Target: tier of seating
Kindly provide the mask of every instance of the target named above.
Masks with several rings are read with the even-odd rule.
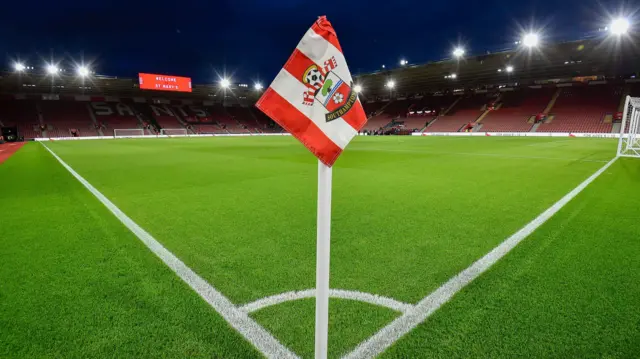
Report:
[[[41,110],[43,120],[46,125],[48,137],[66,137],[75,136],[80,137],[95,136],[99,136],[96,126],[91,117],[87,103],[83,102],[69,101],[43,101],[38,104]]]
[[[409,115],[404,121],[405,128],[423,130],[425,126],[436,118],[438,114],[442,113],[451,106],[456,99],[456,97],[449,95],[445,96],[425,96],[419,99],[413,100],[411,105],[409,106],[408,111],[414,113]],[[429,115],[425,115],[424,113],[429,113]]]
[[[380,129],[391,125],[393,120],[401,116],[405,116],[411,103],[407,100],[396,100],[396,101],[377,103],[365,104],[365,112],[370,115],[375,114],[368,119],[367,123],[362,130],[375,131],[380,130]]]
[[[237,121],[234,117],[227,112],[226,108],[220,105],[216,105],[214,106],[206,107],[207,112],[211,115],[214,121],[223,129],[228,133],[250,133],[246,126]]]
[[[604,119],[607,114],[614,114],[618,108],[622,91],[621,87],[613,87],[602,85],[597,86],[589,86],[571,87],[563,88],[550,113],[550,120],[540,125],[537,132],[579,132],[602,133],[612,132],[612,123],[605,123]]]
[[[402,121],[405,128],[411,130],[416,129],[420,131],[426,126],[427,122],[433,119],[433,117],[407,117],[409,118],[404,118]]]
[[[265,133],[279,133],[283,131],[283,129],[267,116],[264,113],[253,106],[251,106],[250,109],[257,124],[259,131]]]
[[[131,129],[141,129],[142,125],[136,114],[137,109],[132,104],[118,103],[112,102],[108,103],[104,102],[93,102],[89,104],[98,125],[105,136],[113,136],[116,129],[120,130]],[[145,130],[145,134],[151,134],[151,133]]]
[[[474,94],[472,95],[466,95],[457,102],[449,112],[444,115],[440,115],[431,125],[425,128],[424,132],[458,132],[466,125],[475,121],[482,113],[481,109],[488,101],[487,94]]]
[[[154,118],[161,129],[177,129],[184,128],[184,127],[181,123],[176,116],[164,115],[154,115]]]
[[[517,91],[503,93],[497,106],[497,109],[490,111],[481,122],[482,126],[480,131],[487,132],[529,132],[533,126],[529,119],[543,112],[550,101],[556,89],[554,88],[546,88],[542,89],[525,89]]]
[[[191,133],[200,134],[225,134],[229,132],[222,128],[202,106],[181,105],[171,107],[170,109],[172,113],[180,117],[184,122],[186,127]],[[158,122],[162,128],[178,128],[183,127],[177,118],[172,120],[165,118],[159,120],[163,123]],[[153,116],[157,118],[154,112]]]
[[[257,124],[255,119],[250,111],[248,107],[234,106],[229,107],[225,107],[226,113],[234,120],[236,124],[236,128],[238,128],[242,131],[239,133],[258,133],[261,131],[257,128]]]
[[[190,124],[189,126],[193,129],[196,134],[224,134],[228,133],[228,132],[221,128],[219,125],[215,124]]]
[[[367,117],[371,117],[375,114],[384,106],[389,102],[378,101],[372,102],[370,102],[366,101],[362,99],[361,98],[361,103]]]
[[[627,87],[604,85],[578,85],[569,87],[532,89],[527,88],[504,92],[497,98],[498,93],[415,97],[390,101],[362,102],[366,112],[373,115],[368,121],[364,130],[385,132],[390,129],[409,130],[423,130],[427,132],[453,132],[466,130],[474,124],[480,124],[479,130],[485,132],[528,132],[536,128],[530,119],[544,111],[557,91],[559,95],[546,120],[538,125],[537,132],[612,132],[611,119],[619,109],[623,92],[640,97],[640,84],[633,83]],[[25,100],[6,100],[0,102],[0,126],[17,126],[20,134],[26,138],[42,137],[41,127],[46,130],[45,135],[51,137],[113,135],[113,129],[141,129],[145,123],[163,128],[188,128],[195,133],[278,133],[284,131],[264,114],[253,107],[240,107],[171,105],[141,104],[114,102],[100,102]],[[486,105],[495,101],[496,105],[482,118]],[[149,130],[145,130],[145,134],[155,134]]]
[[[0,104],[0,124],[3,126],[17,127],[19,135],[26,138],[34,138],[41,137],[40,124],[36,107],[34,102],[28,101],[2,101]]]

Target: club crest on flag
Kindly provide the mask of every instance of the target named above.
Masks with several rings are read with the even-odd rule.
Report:
[[[324,68],[320,68],[315,64],[308,67],[304,73],[301,80],[307,86],[307,90],[302,95],[304,105],[313,106],[316,99],[321,104],[329,111],[325,116],[325,121],[329,122],[344,116],[353,106],[357,100],[357,94],[353,89],[353,84],[347,83],[343,80],[333,71],[338,65],[334,56],[324,62]]]
[[[354,86],[354,81],[350,72],[335,31],[325,16],[318,18],[306,32],[281,70],[256,104],[258,108],[304,144],[325,165],[331,167],[348,144],[366,124],[367,118]]]

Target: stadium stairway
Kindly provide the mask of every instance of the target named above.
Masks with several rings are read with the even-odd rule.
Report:
[[[522,89],[500,93],[500,102],[496,104],[495,108],[486,114],[482,121],[483,125],[483,131],[488,132],[530,132],[535,122],[536,115],[542,112],[548,105],[556,89]]]
[[[426,129],[431,126],[438,120],[439,116],[435,116],[432,120],[427,123],[422,129],[421,132],[425,132]]]
[[[87,102],[86,107],[89,114],[89,117],[96,128],[96,130],[99,136],[104,136],[104,134],[102,130],[102,128],[99,124],[96,118],[95,114],[92,110],[91,106]]]
[[[539,126],[540,132],[578,132],[611,133],[613,124],[604,122],[605,116],[614,112],[619,104],[621,91],[620,87],[605,85],[581,85],[563,88],[553,108],[554,119],[549,119]]]
[[[556,102],[562,92],[562,88],[558,88],[555,92],[551,99],[547,105],[543,112],[543,114],[548,115],[551,111],[555,105]]]
[[[48,137],[47,128],[45,124],[44,119],[42,115],[42,111],[40,106],[38,102],[36,102],[35,105],[37,113],[38,123],[40,124],[40,128],[44,130],[41,131],[41,136],[44,138]]]
[[[430,126],[426,127],[424,132],[459,132],[469,124],[474,123],[484,111],[481,110],[486,103],[486,94],[468,94],[459,96],[450,107],[446,109],[443,115],[439,116],[437,121]]]
[[[463,96],[459,96],[454,102],[452,102],[450,106],[443,111],[440,115],[446,115],[462,100]]]
[[[174,111],[174,116],[175,114],[176,119],[181,126],[187,130],[187,133],[196,134],[195,130],[194,129],[189,127],[187,123],[185,121],[177,111]]]
[[[87,112],[87,104],[79,101],[52,100],[40,102],[42,118],[48,126],[47,135],[54,137],[67,137],[71,136],[71,129],[77,129],[79,137],[98,136],[98,132],[94,123]]]
[[[620,133],[621,127],[622,126],[621,122],[616,122],[618,123],[613,123],[611,131],[611,133],[618,134]]]

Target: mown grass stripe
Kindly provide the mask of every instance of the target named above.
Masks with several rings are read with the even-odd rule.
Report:
[[[613,164],[619,157],[615,157],[571,191],[534,219],[484,256],[417,303],[414,308],[406,312],[368,339],[357,346],[354,350],[343,357],[345,359],[373,358],[379,355],[401,338],[423,322],[461,290],[487,270],[555,214]]]
[[[243,311],[239,309],[226,297],[198,275],[123,212],[101,193],[67,164],[42,142],[40,142],[55,159],[66,169],[105,206],[158,257],[186,283],[219,313],[222,317],[265,356],[271,358],[298,358],[295,354],[283,345],[265,329],[252,319]]]

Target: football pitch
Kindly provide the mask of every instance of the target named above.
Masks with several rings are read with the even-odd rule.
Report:
[[[0,358],[254,358],[281,350],[305,358],[313,358],[317,166],[315,158],[292,137],[218,137],[206,138],[128,139],[105,141],[55,141],[27,144],[0,166]],[[637,358],[640,352],[640,159],[615,159],[616,140],[580,138],[456,137],[405,137],[357,137],[333,167],[333,192],[329,348],[331,357],[434,358]],[[466,276],[456,276],[533,222],[533,232],[444,301],[424,315],[431,294]],[[47,150],[46,146],[126,217],[128,227]],[[591,177],[587,186],[566,204],[554,205]],[[558,211],[545,222],[536,219],[551,207]]]

